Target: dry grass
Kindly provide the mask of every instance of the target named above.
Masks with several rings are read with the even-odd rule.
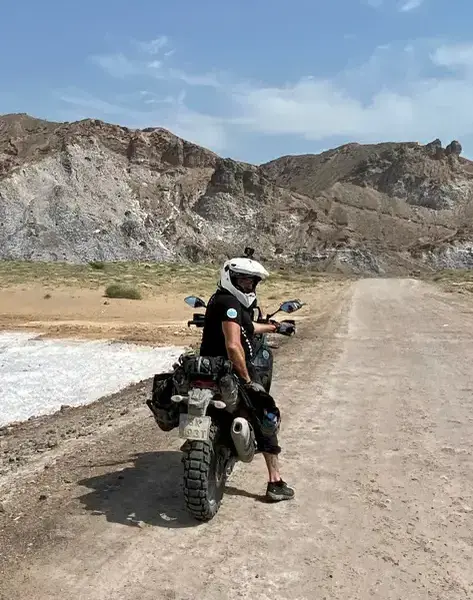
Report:
[[[22,261],[0,261],[0,286],[4,288],[12,286],[38,284],[54,289],[54,287],[67,287],[85,289],[97,289],[120,283],[129,287],[144,288],[149,296],[172,290],[177,293],[188,292],[189,285],[199,284],[199,291],[204,294],[215,285],[218,269],[209,265],[190,265],[166,263],[102,262],[94,262],[89,264],[49,263]]]
[[[24,261],[0,261],[0,288],[16,286],[41,285],[50,290],[59,287],[67,287],[83,289],[104,289],[113,284],[120,284],[127,287],[138,288],[144,297],[152,297],[172,292],[176,294],[195,294],[207,298],[215,288],[219,277],[219,265],[203,264],[149,263],[121,262],[94,262],[87,264],[74,264],[57,262],[51,263]],[[291,267],[273,271],[271,277],[260,288],[263,295],[268,299],[280,298],[282,293],[291,297],[298,295],[298,290],[312,288],[335,276],[300,268],[296,269]]]
[[[465,269],[460,269],[456,270],[446,270],[440,271],[436,273],[432,276],[432,280],[436,282],[473,282],[473,270]]]
[[[465,269],[461,269],[457,270],[444,270],[436,273],[429,279],[439,285],[448,292],[454,292],[462,294],[467,293],[473,293],[473,270]]]

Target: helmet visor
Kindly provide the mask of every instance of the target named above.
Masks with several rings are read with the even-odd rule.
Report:
[[[256,289],[257,284],[260,282],[260,278],[258,277],[241,274],[236,274],[231,278],[234,286],[245,294],[254,293]]]

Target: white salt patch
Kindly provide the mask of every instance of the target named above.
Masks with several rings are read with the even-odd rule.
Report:
[[[25,420],[29,417],[53,413],[64,404],[76,406],[90,403],[106,395],[117,392],[132,383],[136,383],[155,374],[167,371],[184,349],[177,347],[156,348],[103,341],[89,341],[38,339],[36,334],[26,333],[0,332],[0,426],[14,421]]]

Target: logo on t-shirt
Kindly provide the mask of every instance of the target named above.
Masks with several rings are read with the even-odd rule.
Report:
[[[232,319],[236,318],[238,314],[236,309],[233,308],[229,308],[226,313],[228,317]]]

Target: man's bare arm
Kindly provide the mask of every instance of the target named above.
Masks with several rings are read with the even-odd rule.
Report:
[[[232,362],[238,375],[246,382],[251,382],[246,364],[245,352],[241,343],[241,328],[239,324],[229,321],[223,321],[222,327],[225,339],[226,348],[229,360]]]
[[[253,322],[254,327],[254,331],[256,334],[273,333],[275,332],[277,327],[274,324],[270,323],[259,323]]]

